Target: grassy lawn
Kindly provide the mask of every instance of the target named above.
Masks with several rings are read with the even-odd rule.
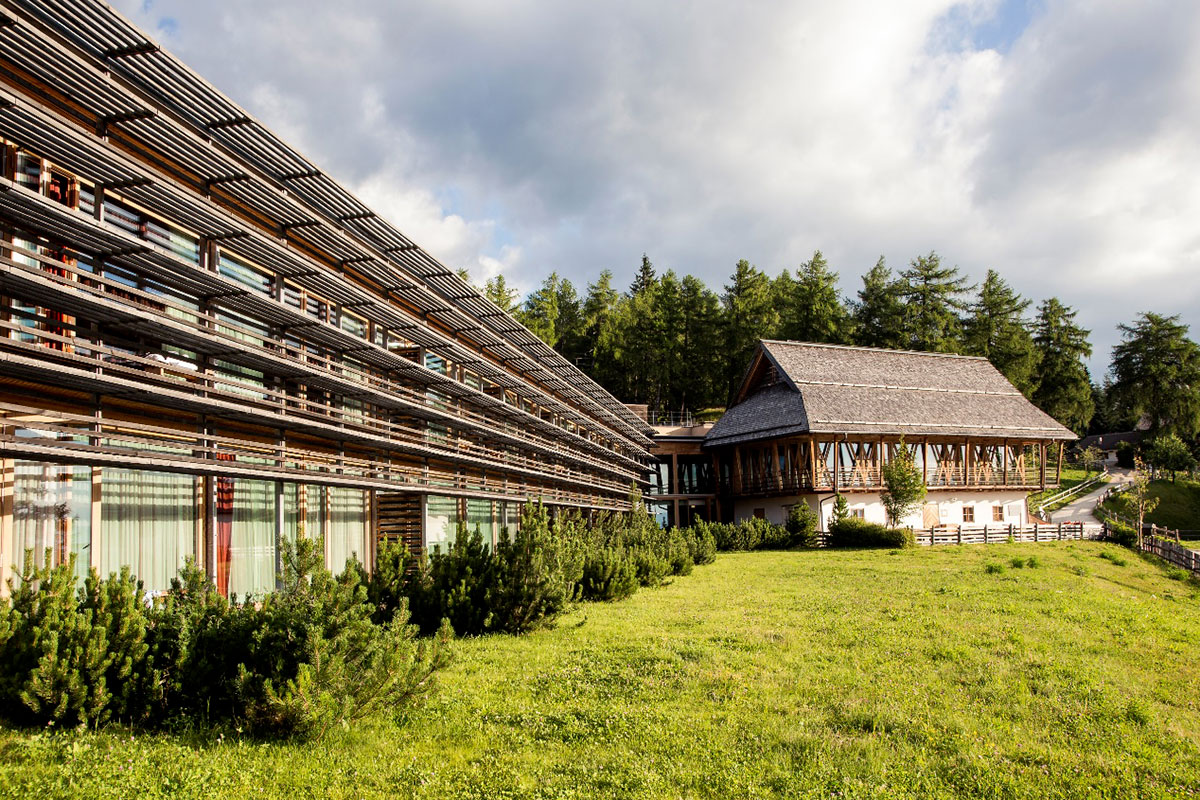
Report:
[[[1159,499],[1158,507],[1146,517],[1147,522],[1173,529],[1190,530],[1200,530],[1200,481],[1180,477],[1173,483],[1168,480],[1155,481],[1151,483],[1151,494]],[[1127,497],[1120,495],[1107,501],[1106,506],[1118,513],[1130,518],[1136,518],[1136,510],[1131,508]]]
[[[457,661],[427,704],[402,718],[338,733],[317,745],[257,743],[236,734],[29,733],[0,731],[0,783],[12,797],[375,797],[463,798],[747,797],[1184,797],[1200,786],[1200,596],[1192,583],[1169,580],[1158,565],[1092,542],[952,547],[904,551],[729,554],[660,590],[644,590],[622,604],[584,606],[564,618],[556,629],[522,637],[489,637],[459,643]]]
[[[1037,506],[1046,498],[1075,487],[1089,479],[1096,477],[1097,471],[1086,473],[1081,469],[1063,467],[1060,485],[1056,488],[1051,488],[1046,491],[1029,495],[1028,500],[1028,507],[1032,513],[1036,513]],[[1058,500],[1046,506],[1044,513],[1048,514],[1063,507],[1091,491],[1102,486],[1098,482],[1094,487],[1062,500]]]

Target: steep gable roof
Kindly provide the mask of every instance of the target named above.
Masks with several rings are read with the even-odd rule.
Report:
[[[735,403],[706,436],[706,445],[711,446],[798,433],[945,436],[976,436],[1067,440],[1076,438],[1074,434],[1028,401],[988,360],[978,357],[764,340],[747,372]]]

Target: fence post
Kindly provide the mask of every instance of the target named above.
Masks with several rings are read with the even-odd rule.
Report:
[[[1039,531],[1040,525],[1035,522],[1034,525],[1034,536],[1033,540],[1035,544],[1039,542]]]
[[[1061,541],[1062,527],[1063,523],[1061,522],[1059,523],[1058,524],[1057,535],[1057,539]]]

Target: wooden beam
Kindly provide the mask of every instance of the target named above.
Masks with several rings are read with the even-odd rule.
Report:
[[[733,461],[732,475],[733,481],[733,490],[734,494],[741,494],[742,490],[741,450],[740,445],[735,445],[733,451],[734,456]]]
[[[1003,442],[1003,486],[1009,486],[1009,443],[1006,438]]]
[[[772,470],[775,476],[774,480],[777,491],[782,491],[783,487],[783,476],[780,464],[778,442],[773,440],[772,445]]]
[[[839,493],[840,477],[840,455],[841,445],[835,438],[833,441],[834,464],[833,469],[833,489],[835,493]]]
[[[1044,442],[1037,444],[1040,459],[1040,486],[1043,491],[1046,487],[1046,463],[1045,459],[1046,455],[1046,446]]]
[[[810,487],[814,492],[818,489],[817,456],[817,449],[815,437],[810,434],[808,441],[810,450],[809,457]]]
[[[1064,443],[1059,441],[1056,468],[1056,478],[1055,482],[1057,487],[1061,485],[1061,475],[1063,459]]]

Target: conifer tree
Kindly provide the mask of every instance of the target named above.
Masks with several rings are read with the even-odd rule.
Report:
[[[679,356],[680,361],[679,380],[674,405],[685,410],[699,410],[720,403],[723,399],[723,383],[713,370],[720,347],[720,299],[696,277],[689,275],[683,279],[680,289]]]
[[[543,282],[541,286],[527,297],[517,315],[518,319],[534,334],[552,347],[557,344],[559,335],[558,326],[559,313],[558,300],[560,279],[556,272],[552,272]]]
[[[967,307],[961,296],[972,289],[956,267],[943,267],[936,253],[931,251],[927,256],[920,256],[910,261],[910,268],[900,273],[901,285],[900,291],[908,306],[909,340],[907,345],[910,349],[931,352],[958,352],[961,345],[962,333],[959,313]]]
[[[1078,433],[1086,430],[1094,410],[1092,398],[1090,377],[1084,361],[1093,352],[1088,337],[1091,332],[1073,323],[1077,312],[1064,305],[1056,298],[1050,298],[1040,305],[1034,328],[1034,339],[1038,360],[1035,376],[1036,388],[1031,398],[1037,406],[1060,422]]]
[[[510,313],[516,309],[518,295],[517,291],[509,286],[502,274],[498,274],[492,278],[486,279],[484,287],[484,295],[504,312]]]
[[[656,282],[656,274],[652,263],[644,252],[642,260],[629,291],[629,296],[636,296],[652,288]]]
[[[780,277],[789,279],[780,286],[787,292],[782,298],[780,336],[789,340],[829,343],[845,343],[849,341],[849,318],[837,287],[838,274],[829,270],[823,254],[819,250],[814,252],[813,257],[798,268],[795,281],[791,281],[786,271]]]
[[[563,278],[557,283],[555,301],[558,314],[555,327],[556,339],[555,348],[568,360],[575,363],[586,354],[587,348],[585,319],[581,301],[575,288],[569,279]]]
[[[1168,317],[1148,312],[1140,315],[1132,325],[1118,325],[1124,341],[1114,347],[1111,368],[1114,378],[1113,388],[1116,400],[1126,415],[1135,418],[1145,415],[1149,418],[1151,431],[1174,433],[1190,439],[1200,432],[1200,347],[1187,337],[1188,326],[1180,323],[1178,315]]]
[[[1036,359],[1032,337],[1022,315],[1032,302],[1017,295],[995,270],[989,270],[976,299],[969,307],[969,313],[964,322],[964,347],[966,354],[986,357],[1015,386],[1028,397],[1033,391],[1033,375]]]
[[[730,397],[736,390],[757,343],[760,339],[773,337],[778,327],[779,315],[773,305],[769,278],[745,259],[738,261],[722,298],[725,322],[724,326],[725,394]]]
[[[863,287],[858,293],[858,300],[852,303],[852,314],[854,333],[853,340],[856,345],[893,349],[906,347],[907,343],[905,331],[905,310],[901,297],[899,282],[894,279],[882,255],[874,267],[862,277]]]

